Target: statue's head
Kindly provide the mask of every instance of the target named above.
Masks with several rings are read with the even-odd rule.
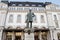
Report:
[[[31,9],[29,9],[29,12],[31,12]]]

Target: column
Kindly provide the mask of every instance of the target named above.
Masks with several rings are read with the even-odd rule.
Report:
[[[50,32],[51,40],[53,40],[53,31],[51,29]]]
[[[21,39],[23,40],[24,38],[24,33],[22,31]]]
[[[3,35],[2,37],[3,33],[3,29],[0,29],[0,40],[2,40],[2,39]]]
[[[55,29],[53,35],[54,36],[54,40],[58,40],[58,38],[57,31]]]
[[[15,34],[13,30],[12,35],[12,40],[15,40]]]
[[[39,39],[41,40],[41,32],[40,30]]]
[[[51,40],[50,36],[50,32],[48,30],[47,35],[47,40]]]
[[[7,35],[5,31],[4,33],[3,31],[2,40],[7,40],[6,38],[6,34]]]

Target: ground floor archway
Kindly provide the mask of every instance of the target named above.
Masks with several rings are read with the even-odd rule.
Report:
[[[3,40],[25,40],[25,35],[24,37],[25,33],[24,30],[18,30],[14,29],[16,30],[4,30],[3,33],[4,31],[3,36]],[[48,40],[48,36],[47,38],[48,35],[48,32],[50,31],[44,30],[46,31],[42,30],[36,30],[33,32],[34,36],[34,40]],[[26,36],[27,36],[27,35],[26,34]]]

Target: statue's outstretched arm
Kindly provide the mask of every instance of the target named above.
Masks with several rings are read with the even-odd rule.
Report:
[[[32,17],[35,17],[35,15],[36,14],[32,13]]]

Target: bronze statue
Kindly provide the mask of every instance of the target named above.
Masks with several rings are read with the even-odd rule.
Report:
[[[27,13],[27,18],[26,23],[27,21],[27,27],[30,28],[32,28],[33,17],[35,17],[34,13],[31,12],[31,10],[30,8],[28,15]],[[30,23],[30,27],[29,26]]]

